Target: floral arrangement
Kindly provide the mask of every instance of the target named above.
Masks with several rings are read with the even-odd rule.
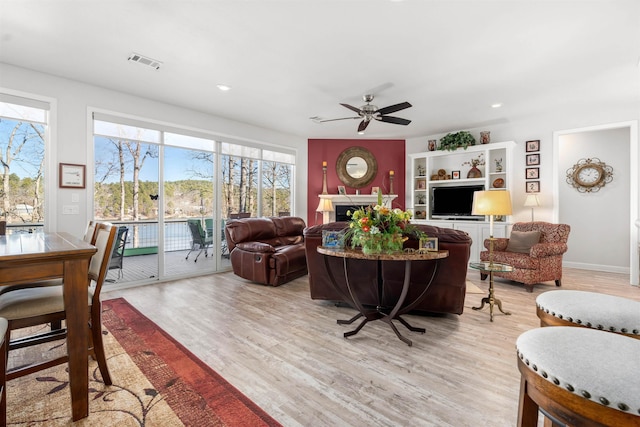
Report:
[[[425,237],[424,233],[416,229],[409,222],[412,216],[411,212],[402,210],[398,208],[392,209],[383,205],[381,193],[379,191],[377,204],[361,208],[352,212],[348,210],[347,215],[351,217],[348,230],[345,237],[350,238],[352,248],[361,246],[364,254],[397,252],[403,250],[403,243],[407,239],[406,234],[414,233],[418,238]]]

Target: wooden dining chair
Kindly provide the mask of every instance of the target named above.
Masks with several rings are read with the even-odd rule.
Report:
[[[7,349],[9,338],[8,322],[5,318],[0,318],[0,426],[6,426],[6,373],[8,354],[8,349]]]
[[[13,290],[0,295],[0,316],[8,319],[8,327],[9,331],[55,322],[60,322],[66,318],[64,307],[63,286],[38,286],[32,283],[32,287]],[[89,287],[89,296],[88,301],[90,317],[89,322],[89,352],[97,361],[104,383],[108,385],[112,383],[109,374],[102,340],[100,292],[104,282],[117,230],[117,227],[109,223],[96,223],[94,245],[97,249],[90,262],[87,283]],[[20,338],[9,341],[9,351],[66,338],[66,329],[55,329],[35,335]],[[19,377],[67,362],[69,358],[65,355],[57,358],[18,368],[7,372],[7,381]]]
[[[88,224],[87,228],[83,237],[83,241],[91,243],[94,241],[96,228],[96,224],[97,223],[92,220],[90,220]]]

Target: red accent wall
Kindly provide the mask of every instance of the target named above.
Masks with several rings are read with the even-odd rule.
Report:
[[[405,210],[405,140],[328,139],[308,139],[308,178],[307,201],[307,221],[309,226],[322,223],[322,215],[315,211],[319,201],[318,195],[322,192],[322,181],[323,175],[322,162],[327,160],[327,189],[329,194],[338,194],[337,186],[344,185],[339,179],[336,170],[336,162],[339,156],[345,149],[355,146],[360,146],[369,150],[375,157],[378,164],[377,175],[369,185],[360,189],[360,194],[371,194],[371,188],[375,186],[380,187],[384,194],[389,193],[389,171],[394,170],[394,181],[393,190],[398,196],[394,201],[394,206]],[[355,194],[355,188],[346,187],[347,194]]]

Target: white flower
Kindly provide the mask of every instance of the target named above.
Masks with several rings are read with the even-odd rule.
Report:
[[[376,226],[371,226],[370,229],[370,233],[373,234],[378,234],[380,232],[378,227]]]

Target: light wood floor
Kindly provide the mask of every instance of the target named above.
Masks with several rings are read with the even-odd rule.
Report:
[[[427,328],[426,334],[411,333],[398,324],[400,331],[414,341],[412,348],[401,342],[384,322],[369,322],[357,336],[346,339],[341,334],[351,327],[336,324],[336,320],[352,317],[354,310],[310,299],[306,277],[276,288],[252,284],[229,273],[225,273],[136,288],[110,291],[104,294],[105,299],[122,296],[174,337],[285,426],[515,426],[520,378],[516,365],[515,340],[522,332],[539,326],[535,311],[535,297],[541,293],[556,288],[552,282],[536,285],[533,293],[527,293],[523,286],[497,278],[496,293],[512,316],[497,314],[490,323],[488,310],[472,311],[484,294],[467,294],[464,314],[438,317],[406,316],[410,323]],[[630,286],[626,275],[565,269],[562,288],[596,291],[640,300],[640,288]],[[480,281],[478,271],[469,271],[468,278],[486,292],[489,283]]]

